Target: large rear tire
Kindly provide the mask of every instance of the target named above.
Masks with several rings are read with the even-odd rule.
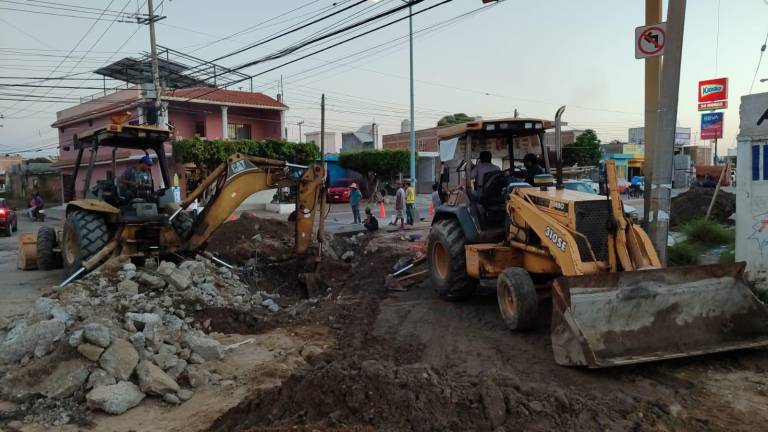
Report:
[[[508,328],[514,331],[525,330],[535,327],[538,311],[538,301],[535,286],[528,272],[521,268],[513,267],[504,270],[499,276],[497,282],[497,295],[500,312]]]
[[[79,270],[83,262],[90,258],[103,248],[108,243],[108,232],[105,220],[101,215],[83,210],[74,210],[68,214],[64,227],[61,245],[63,265],[67,274],[70,275]]]
[[[37,265],[40,270],[49,270],[61,267],[61,255],[55,252],[54,249],[56,245],[56,235],[55,230],[51,227],[42,227],[38,229],[37,238]]]
[[[428,266],[433,287],[439,296],[444,299],[453,301],[466,299],[474,293],[477,284],[466,273],[465,236],[458,221],[451,219],[444,219],[433,224],[429,236],[427,255]]]

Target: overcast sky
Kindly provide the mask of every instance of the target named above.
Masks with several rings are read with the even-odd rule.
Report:
[[[456,0],[414,17],[417,128],[431,127],[445,113],[463,112],[488,118],[510,116],[516,108],[524,116],[552,118],[558,105],[568,105],[564,119],[573,127],[596,129],[602,141],[627,140],[627,128],[643,124],[643,61],[634,59],[634,28],[644,22],[644,0],[543,0],[535,1],[509,0],[476,13],[457,18],[482,6],[481,0]],[[288,113],[289,139],[298,140],[298,121],[304,121],[303,132],[313,131],[319,126],[319,102],[322,91],[328,95],[327,129],[341,133],[375,121],[383,134],[399,131],[401,120],[408,117],[408,20],[253,79],[256,89],[274,97],[282,73]],[[149,49],[148,27],[126,22],[114,22],[111,15],[95,21],[101,9],[134,13],[145,2],[141,0],[72,1],[0,0],[0,77],[57,77],[91,70],[125,56],[136,56]],[[679,103],[678,125],[700,129],[696,97],[698,80],[723,76],[730,78],[730,107],[725,114],[725,147],[735,147],[740,96],[748,94],[768,27],[768,0],[697,0],[688,2]],[[217,58],[315,15],[321,10],[336,11],[357,1],[305,0],[154,0],[165,19],[157,25],[157,43],[205,59]],[[54,114],[72,103],[1,101],[0,153],[55,145]],[[382,0],[366,3],[312,27],[220,61],[223,66],[234,67],[287,46],[355,12],[361,14],[350,22],[396,7],[402,0]],[[17,94],[69,98],[97,93],[88,89],[36,89],[4,87],[0,98],[18,98]],[[765,58],[757,77],[753,92],[767,92],[768,62]],[[69,80],[40,83],[61,86],[100,86],[100,81]],[[261,72],[296,56],[244,69],[249,75]],[[425,0],[416,10],[437,4],[441,0]],[[60,16],[26,12],[30,10],[78,16]],[[2,78],[1,84],[30,82]],[[77,4],[77,11],[66,11],[66,4]],[[75,77],[97,77],[86,73]]]

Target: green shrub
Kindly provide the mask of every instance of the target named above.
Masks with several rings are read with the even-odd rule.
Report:
[[[735,263],[735,244],[728,244],[728,246],[719,257],[719,264],[731,264]]]
[[[688,241],[697,243],[704,246],[715,246],[733,243],[735,236],[734,231],[723,226],[711,220],[701,218],[692,220],[683,225],[681,230],[685,234]]]
[[[699,264],[699,258],[701,254],[701,249],[694,244],[686,241],[678,243],[667,248],[669,265],[674,266],[695,265]]]
[[[317,146],[312,143],[295,143],[272,140],[255,141],[251,140],[205,140],[198,137],[190,139],[177,140],[173,144],[173,156],[176,161],[182,163],[194,163],[199,167],[210,171],[223,162],[233,153],[240,153],[251,156],[283,160],[293,163],[306,165],[320,159],[320,152]]]

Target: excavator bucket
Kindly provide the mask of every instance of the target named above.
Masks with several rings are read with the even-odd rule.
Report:
[[[562,277],[555,281],[553,289],[552,344],[556,363],[563,365],[599,368],[757,347],[768,345],[768,310],[751,292],[743,278],[744,263],[728,265],[711,265],[597,274],[588,276]]]

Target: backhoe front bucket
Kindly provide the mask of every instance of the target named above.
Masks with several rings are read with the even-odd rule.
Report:
[[[717,265],[681,267],[558,278],[553,288],[552,345],[557,364],[572,366],[607,367],[755,347],[768,345],[768,310],[751,292],[743,278],[744,263],[730,265]]]

